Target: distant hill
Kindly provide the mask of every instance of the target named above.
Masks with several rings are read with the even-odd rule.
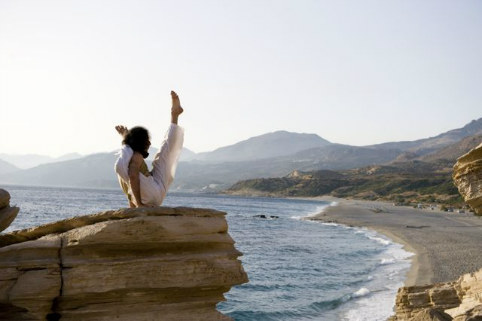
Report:
[[[396,158],[401,152],[400,150],[388,149],[377,149],[370,147],[362,147],[338,144],[333,144],[323,147],[307,149],[296,153],[285,158],[299,163],[303,165],[298,168],[302,170],[331,169],[346,169],[353,168],[375,164],[380,164],[388,162]]]
[[[210,152],[200,153],[195,156],[196,160],[219,163],[233,161],[237,162],[242,161],[250,161],[271,158],[288,155],[310,148],[326,146],[331,144],[331,143],[315,134],[294,133],[285,131],[278,131],[254,137],[248,139],[229,146],[219,148]]]
[[[456,143],[447,146],[433,153],[422,156],[419,160],[430,162],[443,159],[455,162],[458,158],[477,146],[482,143],[482,135],[476,135],[474,136],[470,136],[463,139]]]
[[[480,135],[482,135],[482,117],[476,120],[473,120],[462,128],[452,130],[433,137],[413,141],[391,142],[368,146],[377,149],[397,149],[415,153],[420,156],[431,153],[461,140],[466,137]]]
[[[477,135],[473,136],[466,137],[459,141],[437,150],[429,154],[421,155],[416,152],[406,151],[397,156],[391,163],[396,163],[409,162],[415,160],[423,161],[428,162],[443,161],[448,162],[452,164],[457,160],[457,158],[466,153],[477,146],[482,142],[482,135]]]
[[[455,156],[475,144],[478,138],[462,138],[455,142],[446,143],[456,138],[478,130],[481,120],[472,122],[461,129],[457,129],[440,135],[434,138],[424,139],[400,145],[393,143],[372,146],[360,147],[331,143],[314,134],[298,134],[281,131],[254,137],[232,145],[220,148],[212,152],[195,154],[187,149],[183,150],[173,189],[197,191],[217,191],[227,188],[238,181],[263,177],[284,177],[295,170],[304,171],[331,170],[339,171],[384,165],[383,170],[387,171],[394,166],[399,171],[425,173],[435,168],[439,171],[450,170]],[[29,169],[0,175],[0,182],[15,184],[83,187],[117,187],[118,183],[112,167],[116,159],[115,152],[95,154],[72,160],[46,164]],[[413,146],[423,146],[423,149],[403,150],[407,144]],[[157,150],[152,147],[148,161],[149,165]],[[397,146],[402,148],[388,148]]]
[[[405,204],[423,202],[436,202],[448,204],[462,204],[462,200],[452,181],[452,169],[456,159],[482,143],[482,134],[463,138],[457,142],[420,157],[416,152],[406,151],[387,164],[381,164],[337,171],[295,171],[283,177],[250,179],[239,181],[226,190],[227,194],[269,196],[311,196],[330,195],[344,198],[349,197],[374,200],[387,200]],[[300,154],[307,154],[311,157],[316,157],[312,151],[304,151]],[[335,154],[335,158],[340,156],[339,152]],[[325,153],[325,160],[329,159]]]
[[[277,177],[286,175],[294,170],[298,170],[343,169],[351,168],[386,162],[395,158],[401,152],[390,150],[375,150],[371,148],[360,147],[336,144],[331,144],[324,147],[310,149],[292,154],[278,157],[248,161],[216,163],[193,161],[179,163],[178,172],[174,185],[178,189],[202,189],[209,186],[217,190],[228,187],[237,181],[251,178],[262,177]]]
[[[118,186],[117,179],[113,169],[116,157],[114,153],[97,153],[77,159],[48,164],[40,165],[30,169],[23,170],[0,176],[0,182],[8,184],[33,185],[49,186],[72,187],[87,187],[110,188]]]
[[[12,164],[21,169],[26,169],[34,167],[39,165],[44,164],[62,161],[68,160],[77,159],[82,157],[82,155],[77,153],[71,153],[63,155],[59,157],[52,157],[44,155],[32,154],[10,154],[0,153],[0,159],[4,160]]]
[[[397,203],[406,204],[422,202],[432,203],[437,202],[447,204],[461,204],[462,200],[457,189],[452,182],[451,173],[451,168],[442,169],[436,164],[432,164],[419,161],[396,164],[390,166],[378,165],[349,170],[337,171],[317,171],[303,172],[297,171],[283,177],[250,179],[238,182],[225,191],[227,194],[283,197],[288,196],[312,196],[329,195],[337,197],[392,201]]]
[[[0,160],[0,175],[17,171],[20,169],[15,166],[13,165],[8,162],[1,159]]]
[[[180,161],[189,161],[193,159],[195,156],[197,154],[187,148],[183,147],[181,153],[180,157]],[[156,147],[151,146],[149,149],[149,155],[147,159],[146,160],[148,163],[153,161],[154,158],[156,153],[160,150],[159,149],[156,145]]]
[[[189,161],[195,159],[195,158],[197,154],[189,149],[184,147],[181,153],[180,157],[180,161]]]

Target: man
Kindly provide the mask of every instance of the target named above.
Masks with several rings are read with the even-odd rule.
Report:
[[[183,143],[184,131],[178,124],[178,119],[183,110],[180,104],[179,96],[173,91],[171,91],[172,104],[171,113],[171,123],[159,150],[155,156],[153,163],[153,168],[150,172],[144,160],[149,155],[148,150],[151,144],[149,132],[144,127],[135,127],[128,130],[125,126],[119,125],[115,127],[117,131],[123,138],[123,145],[119,153],[119,157],[115,164],[115,170],[121,187],[128,199],[130,207],[152,207],[161,205],[165,197],[169,187],[173,181],[179,156],[181,152]]]

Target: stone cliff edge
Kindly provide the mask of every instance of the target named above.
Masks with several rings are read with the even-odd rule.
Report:
[[[395,321],[482,321],[482,269],[475,272],[463,275],[456,281],[423,286],[403,287],[399,289],[396,301],[395,315],[388,320]],[[466,203],[470,205],[478,215],[482,215],[482,144],[460,157],[454,167],[453,177],[454,181]]]
[[[158,207],[160,208],[123,209],[67,219],[33,228],[0,235],[0,320],[159,320],[232,320],[216,310],[216,304],[224,299],[224,295],[232,286],[248,282],[247,276],[238,258],[242,254],[235,249],[233,240],[228,233],[228,226],[223,212],[206,209]]]

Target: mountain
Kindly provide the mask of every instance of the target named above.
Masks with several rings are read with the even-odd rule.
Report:
[[[452,181],[451,168],[441,168],[436,164],[427,163],[419,161],[408,162],[389,165],[377,165],[349,170],[335,171],[312,171],[306,172],[296,171],[284,177],[251,179],[238,182],[224,192],[228,194],[241,195],[274,196],[280,197],[289,196],[312,196],[329,195],[342,198],[353,198],[373,200],[382,200],[405,204],[416,204],[420,202],[451,204],[462,204],[462,199]]]
[[[180,161],[189,161],[193,159],[194,159],[197,154],[185,147],[183,147],[180,156]],[[149,155],[147,159],[145,160],[148,162],[152,162],[155,156],[155,155],[159,150],[159,148],[151,146],[148,151],[149,153]]]
[[[446,160],[450,161],[454,163],[459,157],[465,154],[482,143],[482,135],[476,135],[474,136],[470,136],[463,139],[456,143],[447,146],[433,153],[422,156],[420,160],[428,162],[439,160]]]
[[[114,188],[118,186],[117,177],[114,171],[114,163],[117,158],[116,151],[107,153],[98,153],[75,159],[40,165],[33,168],[18,171],[14,173],[0,172],[0,182],[8,184],[33,185],[49,186],[80,187]],[[150,154],[147,163],[150,164],[157,150],[153,148],[149,150]],[[184,148],[182,153],[187,153],[188,157],[192,152]]]
[[[330,195],[338,197],[350,197],[375,200],[387,200],[402,203],[437,202],[447,204],[461,204],[462,200],[452,181],[452,168],[458,158],[482,143],[482,134],[466,137],[445,147],[436,149],[432,152],[421,156],[416,151],[406,151],[400,154],[392,162],[381,162],[384,156],[390,159],[390,155],[373,155],[380,161],[377,165],[334,171],[319,170],[303,171],[295,171],[288,175],[279,177],[250,179],[239,181],[226,190],[227,194],[246,195],[283,196],[309,196]],[[332,145],[324,148],[304,151],[296,154],[318,159],[320,163],[331,164],[329,169],[345,168],[355,164],[355,155],[358,162],[363,154],[359,151],[352,151],[351,147],[341,146],[350,163],[342,163],[341,151],[330,153],[326,150],[337,145]],[[448,141],[447,136],[439,135],[438,137]],[[449,133],[461,133],[459,129]],[[423,146],[429,146],[426,139]],[[371,147],[365,149],[372,150],[377,148]],[[439,147],[441,140],[436,140]]]
[[[285,131],[278,131],[254,137],[248,139],[229,146],[219,148],[210,152],[200,153],[195,156],[195,160],[218,163],[234,161],[249,161],[283,156],[295,153],[306,149],[330,145],[331,143],[315,134],[294,133]]]
[[[295,170],[302,170],[304,171],[326,169],[343,169],[352,168],[374,164],[384,163],[394,159],[401,152],[394,150],[376,150],[372,148],[360,147],[336,144],[331,144],[324,147],[310,149],[284,156],[262,159],[247,161],[215,163],[195,161],[185,162],[181,162],[178,167],[178,172],[174,185],[175,188],[183,189],[200,189],[210,185],[213,190],[226,188],[238,181],[252,178],[263,177],[277,177],[286,175]]]
[[[71,153],[63,155],[59,157],[52,157],[44,155],[32,154],[10,154],[0,153],[0,158],[12,164],[21,169],[25,169],[34,167],[39,165],[44,164],[62,161],[76,159],[82,157],[82,155],[77,153]]]
[[[332,144],[323,147],[304,150],[290,156],[291,159],[303,164],[304,165],[298,169],[303,170],[328,169],[345,169],[359,167],[374,164],[380,164],[388,162],[397,157],[401,152],[400,150],[392,149],[377,149],[370,147],[362,147],[338,144]]]
[[[71,160],[81,158],[82,156],[81,154],[77,153],[70,153],[54,158],[48,163],[57,162]]]
[[[427,138],[413,141],[391,142],[368,146],[377,149],[398,149],[404,151],[416,153],[418,155],[425,155],[455,143],[466,137],[471,136],[482,135],[482,117],[476,120],[473,120],[462,128],[451,130],[434,137]]]
[[[9,184],[32,185],[69,187],[88,187],[109,188],[118,187],[117,178],[114,172],[114,164],[116,157],[115,152],[110,153],[102,153],[94,154],[77,159],[41,165],[28,169],[15,172],[9,174],[1,175],[0,180],[2,183]]]
[[[182,162],[185,161],[189,161],[195,159],[195,158],[197,154],[189,149],[184,147],[182,150],[180,157],[180,161]]]
[[[13,165],[8,162],[1,159],[0,160],[0,175],[9,173],[14,172],[19,170],[20,169]]]
[[[457,142],[447,143],[471,132],[478,132],[481,120],[472,122],[466,126],[431,138],[408,142],[403,146],[396,143],[388,143],[382,146],[378,145],[361,147],[331,143],[314,134],[299,134],[280,131],[251,138],[233,145],[223,147],[211,152],[195,154],[187,149],[183,150],[172,190],[217,191],[227,188],[238,181],[263,177],[283,177],[295,170],[305,171],[328,170],[345,170],[385,164],[384,171],[394,167],[393,163],[404,163],[396,166],[407,173],[415,169],[422,174],[434,168],[445,171],[451,168],[455,157],[477,142],[477,136],[473,139],[461,137]],[[117,179],[112,167],[116,159],[115,152],[95,154],[72,160],[46,164],[29,169],[0,175],[0,182],[14,184],[89,187],[118,187]],[[404,149],[408,143],[422,148],[417,150]],[[156,150],[151,148],[149,160],[154,157]],[[402,148],[388,148],[397,146]]]

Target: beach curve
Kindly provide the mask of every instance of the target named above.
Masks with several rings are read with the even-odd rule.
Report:
[[[395,206],[389,203],[375,201],[349,200],[323,196],[315,198],[333,204],[320,213],[307,219],[318,221],[329,222],[372,229],[403,245],[404,249],[415,254],[411,259],[412,263],[404,282],[405,286],[420,285],[451,281],[466,273],[474,272],[482,266],[482,257],[479,252],[482,245],[482,218],[469,213],[460,214],[443,212],[438,210],[425,210],[402,206]]]

